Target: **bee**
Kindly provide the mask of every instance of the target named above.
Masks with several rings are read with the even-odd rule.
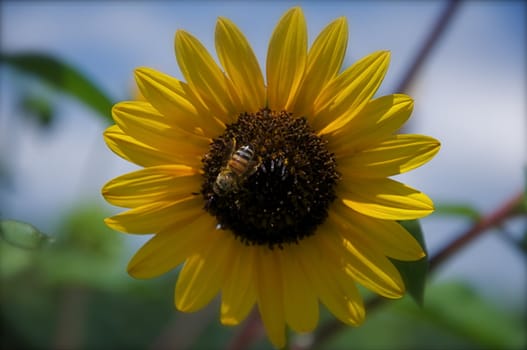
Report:
[[[241,186],[248,177],[255,173],[258,167],[259,163],[254,150],[250,145],[245,145],[232,152],[231,153],[229,159],[219,173],[213,185],[213,190],[215,194],[222,196],[231,193],[235,193],[239,191]],[[236,143],[234,139],[232,149],[235,149]]]

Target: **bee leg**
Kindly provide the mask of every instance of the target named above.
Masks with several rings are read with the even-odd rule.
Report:
[[[262,163],[261,159],[257,159],[259,160],[252,161],[250,167],[249,171],[248,169],[247,177],[248,177],[255,173],[261,165],[264,171],[264,173],[266,169]]]
[[[230,155],[231,155],[235,152],[236,148],[236,139],[234,136],[231,141],[230,149],[229,154]]]
[[[205,203],[204,209],[208,210],[212,205],[216,198],[214,194],[209,194],[208,197],[207,201]]]

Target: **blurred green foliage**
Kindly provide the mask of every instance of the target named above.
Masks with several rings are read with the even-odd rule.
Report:
[[[517,314],[505,312],[482,297],[464,282],[460,281],[429,286],[424,307],[419,308],[407,298],[399,302],[388,304],[383,308],[370,314],[365,323],[358,329],[342,332],[326,345],[328,349],[403,349],[407,350],[436,349],[524,349],[527,344],[525,329],[525,321],[519,309]]]
[[[418,261],[400,261],[393,259],[391,259],[393,263],[399,271],[403,279],[409,295],[415,300],[418,305],[422,305],[424,301],[425,288],[428,270],[428,255]],[[402,221],[401,224],[420,244],[426,254],[427,254],[427,250],[422,230],[418,220],[409,220],[407,221]]]
[[[221,349],[227,344],[237,329],[220,326],[218,319],[219,308],[216,302],[206,309],[195,314],[187,315],[176,312],[173,307],[173,288],[177,271],[153,280],[137,281],[126,276],[125,267],[128,253],[122,235],[106,228],[102,219],[109,214],[95,204],[85,204],[74,208],[64,218],[51,243],[32,245],[13,244],[13,241],[0,240],[1,263],[0,278],[2,289],[0,300],[3,332],[1,345],[5,348],[52,349],[136,349],[155,348],[168,342],[176,348],[186,343],[188,349]],[[331,349],[440,349],[519,349],[526,345],[524,322],[520,313],[506,313],[483,298],[462,282],[429,286],[423,307],[419,307],[408,298],[384,306],[369,314],[365,324],[358,328],[347,327],[324,347]],[[270,344],[264,339],[260,339],[250,349],[270,349]],[[332,317],[324,311],[321,323]]]
[[[5,53],[0,53],[0,63],[15,69],[23,74],[31,76],[35,78],[60,92],[70,96],[91,109],[99,116],[103,118],[106,122],[111,122],[110,112],[113,102],[91,79],[84,74],[76,67],[48,54],[37,52],[25,52],[13,54]],[[47,105],[40,97],[30,95],[22,100],[22,106],[34,112],[35,114],[42,123],[48,123],[52,116],[51,106]]]
[[[55,110],[54,111],[55,106],[52,104],[51,100],[42,94],[27,90],[24,94],[22,94],[19,102],[19,106],[20,110],[24,112],[23,115],[25,115],[29,118],[37,121],[38,125],[44,128],[48,128],[53,125],[54,120]]]
[[[0,238],[10,244],[22,248],[31,249],[35,249],[50,241],[50,237],[36,228],[32,225],[27,223],[13,220],[0,220]]]
[[[142,348],[157,334],[164,324],[174,313],[170,306],[172,302],[171,280],[161,279],[145,285],[128,277],[125,271],[125,248],[122,235],[109,229],[104,225],[103,218],[109,214],[95,204],[85,204],[75,208],[66,215],[50,244],[36,244],[43,240],[38,230],[29,225],[12,221],[3,221],[1,226],[9,231],[0,241],[1,264],[0,273],[1,291],[0,300],[3,331],[1,348],[27,349],[78,348],[92,349],[129,348]],[[12,236],[20,233],[16,240]]]
[[[470,219],[474,221],[480,219],[481,215],[478,210],[477,210],[472,206],[468,204],[454,203],[436,203],[435,208],[434,215],[451,216],[457,216],[466,218]]]

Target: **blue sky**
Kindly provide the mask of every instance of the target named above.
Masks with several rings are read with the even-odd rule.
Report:
[[[1,50],[8,52],[29,50],[46,51],[76,65],[117,100],[128,98],[133,84],[132,70],[139,66],[149,66],[181,78],[173,53],[173,40],[176,29],[184,29],[195,35],[214,53],[214,22],[218,16],[225,16],[237,23],[252,44],[260,62],[264,63],[268,39],[282,12],[294,5],[302,5],[307,20],[311,39],[331,20],[340,16],[348,17],[350,36],[346,65],[376,50],[390,50],[392,54],[391,68],[378,94],[392,93],[406,68],[444,4],[438,1],[282,2],[278,1],[138,2],[23,2],[1,2]],[[525,65],[526,59],[525,2],[469,1],[463,5],[410,92],[417,102],[408,131],[434,136],[442,142],[442,150],[432,162],[400,178],[411,185],[424,191],[437,201],[462,201],[487,212],[522,188],[526,151]],[[55,216],[83,196],[100,201],[100,188],[108,179],[135,168],[110,153],[102,141],[101,133],[105,126],[86,109],[67,98],[59,104],[58,115],[60,122],[51,134],[42,135],[32,126],[16,117],[9,74],[1,74],[0,79],[0,153],[15,174],[13,187],[8,193],[0,193],[3,216],[29,221],[46,230],[52,230]],[[481,287],[502,286],[488,289],[491,295],[521,300],[526,284],[523,258],[502,240],[489,234],[447,264],[439,276],[464,278]],[[432,216],[423,220],[428,245],[432,253],[468,225],[462,220],[446,220]],[[514,229],[526,224],[516,223]]]

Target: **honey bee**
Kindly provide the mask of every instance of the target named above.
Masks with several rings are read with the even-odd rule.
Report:
[[[239,191],[243,182],[257,170],[259,163],[252,147],[248,145],[244,145],[233,152],[231,154],[225,165],[219,173],[213,185],[213,190],[217,195],[222,196],[231,193],[235,193]],[[232,149],[234,150],[236,143],[234,139]]]

